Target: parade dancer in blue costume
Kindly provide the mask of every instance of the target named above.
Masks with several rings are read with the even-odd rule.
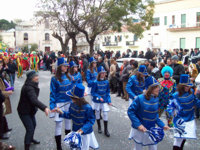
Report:
[[[126,86],[126,90],[129,95],[129,106],[130,106],[132,102],[138,95],[142,94],[145,88],[144,77],[148,75],[146,66],[144,65],[140,65],[138,72],[136,73],[137,74],[130,77]]]
[[[110,109],[109,110],[109,105],[113,105],[111,103],[110,90],[109,86],[109,82],[110,81],[106,80],[106,72],[104,68],[105,67],[100,66],[99,68],[98,66],[98,76],[96,81],[95,81],[91,91],[91,95],[93,96],[94,108],[97,122],[98,128],[98,133],[102,133],[100,119],[100,113],[103,112],[104,128],[104,132],[107,137],[110,137],[110,133],[108,131],[108,113]]]
[[[88,85],[86,93],[89,95],[91,94],[91,90],[93,85],[94,85],[94,82],[97,78],[98,72],[97,74],[97,69],[96,64],[97,66],[96,62],[97,62],[95,58],[93,57],[92,56],[89,60],[90,63],[89,68],[86,73],[86,80]],[[92,97],[91,95],[91,105],[93,109],[93,104]]]
[[[74,86],[75,85],[79,83],[82,83],[82,77],[80,73],[79,71],[78,73],[78,65],[73,61],[72,61],[69,63],[70,67],[70,74],[69,75]]]
[[[69,66],[65,60],[63,59],[65,58],[59,58],[57,62],[58,67],[56,73],[54,77],[52,77],[50,85],[50,108],[52,111],[53,112],[50,117],[54,117],[55,119],[56,124],[55,131],[55,138],[57,146],[57,150],[62,150],[61,143],[61,135],[63,118],[60,118],[58,113],[55,113],[54,110],[54,109],[58,107],[62,107],[62,110],[68,111],[70,104],[72,101],[70,97],[66,95],[66,91],[70,91],[68,90],[72,89],[72,84],[68,75],[68,66]],[[68,134],[71,130],[71,121],[68,119],[66,119],[65,122],[65,134]]]
[[[85,88],[82,84],[78,84],[74,86],[72,90],[68,91],[66,94],[71,97],[72,101],[73,101],[71,105],[70,106],[69,111],[63,111],[60,109],[58,107],[56,111],[60,113],[60,117],[63,117],[68,119],[72,119],[73,123],[72,127],[72,131],[77,132],[81,134],[82,142],[81,150],[89,150],[89,148],[96,149],[100,148],[96,139],[92,128],[95,122],[95,115],[92,108],[84,98],[84,94]]]
[[[196,98],[194,94],[194,90],[190,88],[194,85],[190,82],[190,78],[188,74],[182,74],[180,77],[180,81],[178,87],[177,92],[173,94],[172,98],[167,108],[167,110],[169,113],[169,114],[174,116],[173,122],[175,127],[176,128],[180,128],[177,125],[178,120],[181,120],[184,132],[174,132],[174,145],[173,150],[183,150],[184,144],[187,138],[188,139],[196,139],[196,126],[194,114],[194,110],[195,106],[200,107],[200,100]],[[176,111],[176,112],[174,111],[175,109]]]
[[[128,115],[132,123],[132,128],[130,133],[129,138],[134,140],[134,150],[142,150],[144,145],[145,146],[149,146],[149,150],[157,150],[157,144],[149,144],[149,135],[145,133],[147,132],[145,131],[149,130],[157,125],[162,128],[165,129],[169,129],[169,127],[164,124],[159,118],[158,114],[159,98],[158,100],[159,88],[159,84],[156,80],[156,79],[151,76],[149,76],[145,81],[145,83],[148,88],[144,95],[142,94],[136,97],[129,108],[128,109]]]

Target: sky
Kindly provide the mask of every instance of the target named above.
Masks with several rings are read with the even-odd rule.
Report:
[[[36,10],[36,2],[37,4],[38,0],[1,0],[0,17],[0,19],[5,19],[10,21],[15,19],[30,20],[32,18],[33,18],[34,11]],[[160,1],[164,1],[162,0],[155,0],[156,2]]]
[[[5,19],[10,21],[16,19],[28,20],[32,18],[34,10],[36,10],[36,6],[37,0],[1,0],[0,17],[0,19]]]

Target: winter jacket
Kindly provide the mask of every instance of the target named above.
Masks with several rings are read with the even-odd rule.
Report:
[[[14,74],[17,70],[17,65],[14,63],[9,63],[8,66],[9,73]]]
[[[173,79],[175,79],[177,84],[179,83],[180,75],[185,73],[185,71],[183,65],[179,64],[174,64],[170,67],[172,67],[174,72],[173,75]]]
[[[151,72],[151,76],[155,77],[157,79],[161,77],[160,74],[160,70],[158,68],[154,68]]]
[[[121,80],[123,82],[128,82],[129,77],[131,73],[132,68],[131,65],[127,64],[129,65],[124,66],[122,73]]]
[[[27,79],[21,90],[21,93],[19,103],[17,109],[19,114],[28,115],[35,115],[36,111],[37,113],[38,108],[42,110],[43,112],[47,106],[45,106],[42,102],[41,103],[38,99],[40,88],[39,90],[38,84],[28,80]]]

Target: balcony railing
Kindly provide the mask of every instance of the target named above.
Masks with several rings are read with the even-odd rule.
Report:
[[[200,22],[195,22],[197,23],[190,23],[176,24],[169,25],[169,28],[167,30],[172,32],[183,31],[196,30],[200,30]]]
[[[126,45],[129,46],[134,46],[135,45],[135,41],[126,41]]]
[[[116,42],[103,42],[103,46],[118,46],[118,43]]]

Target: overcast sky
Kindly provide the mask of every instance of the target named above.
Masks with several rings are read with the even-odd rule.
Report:
[[[0,17],[0,19],[5,19],[10,21],[11,20],[17,19],[28,20],[32,18],[33,18],[33,13],[35,9],[36,11],[36,2],[37,4],[38,0],[1,0]],[[157,1],[163,1],[161,0],[154,0]]]

